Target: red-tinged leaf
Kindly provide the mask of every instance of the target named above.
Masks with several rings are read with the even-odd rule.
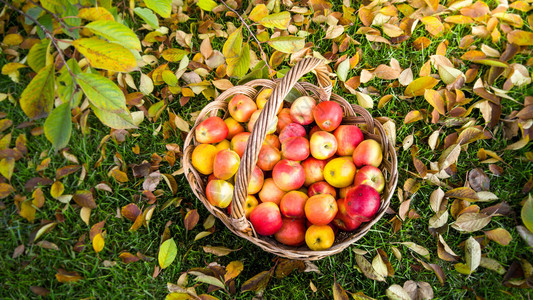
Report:
[[[265,271],[261,272],[253,277],[244,282],[241,288],[241,292],[249,291],[253,291],[258,292],[264,290],[268,284],[273,275],[274,271],[274,267],[268,271]]]
[[[459,187],[461,188],[456,188],[446,192],[444,196],[451,198],[455,198],[472,202],[479,200],[479,198],[474,190],[468,187]]]
[[[296,271],[302,272],[304,271],[306,267],[304,262],[299,260],[283,259],[282,257],[278,262],[275,272],[275,277],[279,279],[285,278],[286,276],[290,275],[293,271],[298,270]]]
[[[327,9],[328,10],[332,8],[332,6],[331,2],[323,0],[309,0],[308,3],[314,11],[323,11]]]
[[[141,214],[141,211],[138,206],[134,203],[131,203],[127,205],[123,207],[122,206],[121,212],[122,216],[133,222],[135,221],[137,217]]]
[[[407,86],[405,90],[404,95],[411,97],[419,96],[424,95],[426,89],[431,89],[436,86],[439,81],[436,79],[430,76],[425,76],[427,77],[422,77],[417,79],[413,81]]]
[[[113,169],[109,172],[108,176],[110,176],[114,178],[117,182],[124,183],[129,181],[128,177],[126,173],[118,169]]]
[[[48,178],[36,177],[27,181],[24,187],[27,192],[31,192],[34,188],[40,185],[41,186],[46,186],[50,185],[54,183],[54,181]]]
[[[137,261],[140,260],[139,257],[136,256],[128,252],[124,252],[120,254],[119,257],[122,261],[124,263],[129,264],[127,263],[132,263]]]
[[[416,122],[421,120],[425,117],[424,116],[419,110],[416,110],[408,112],[404,119],[404,124],[408,124]]]
[[[243,263],[240,261],[232,261],[225,267],[226,272],[224,275],[224,282],[228,283],[227,282],[235,278],[242,272],[243,268]]]
[[[184,219],[184,225],[186,230],[189,231],[193,229],[197,224],[199,220],[199,215],[196,209],[194,209],[189,211],[188,211]]]
[[[520,46],[533,46],[533,32],[518,30],[513,30],[507,34],[507,38],[509,42],[509,43],[514,44]]]
[[[80,280],[84,278],[77,273],[78,272],[72,271],[72,272],[59,268],[58,270],[57,268],[56,278],[59,282],[64,283],[75,282]]]
[[[426,37],[420,37],[413,41],[413,46],[416,50],[420,50],[425,49],[431,44],[431,40]]]
[[[103,228],[105,224],[105,220],[100,222],[99,222],[93,225],[90,230],[90,240],[92,241],[97,234],[101,234],[103,230]]]
[[[17,246],[14,251],[12,255],[13,260],[14,259],[18,257],[23,254],[23,253],[25,249],[25,245],[24,244],[20,244],[22,245]]]
[[[76,172],[81,169],[81,166],[79,165],[70,165],[57,169],[56,174],[56,179],[60,179]]]
[[[93,209],[97,208],[97,206],[92,193],[90,192],[92,191],[85,190],[81,190],[79,191],[75,191],[77,192],[73,195],[73,199],[79,206],[88,208]]]
[[[50,293],[51,292],[47,289],[39,286],[30,286],[30,290],[35,294],[39,296],[45,297],[49,295]]]
[[[442,286],[444,286],[446,279],[446,278],[445,274],[440,266],[436,264],[427,263],[417,258],[416,259],[417,261],[422,264],[423,267],[428,270],[434,272]]]
[[[10,184],[6,183],[0,183],[0,199],[3,199],[7,197],[12,193],[14,192],[14,189]]]

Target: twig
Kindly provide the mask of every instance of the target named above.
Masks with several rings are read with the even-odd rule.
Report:
[[[33,17],[25,13],[21,10],[15,7],[10,3],[9,3],[4,0],[0,0],[2,2],[8,6],[12,9],[16,11],[20,14],[24,16],[33,21],[36,25],[40,27],[41,29],[50,40],[58,52],[58,54],[61,58],[63,61],[66,68],[73,79],[77,78],[76,77],[68,65],[65,57],[63,52],[60,47],[59,47],[55,38],[49,30],[40,23]]]
[[[49,14],[57,20],[62,26],[62,28],[66,28],[69,32],[72,32],[72,28],[71,28],[65,23],[63,21],[59,16],[47,9],[40,4],[33,1],[34,0],[29,0],[29,2],[30,2],[43,10]]]
[[[229,6],[228,6],[224,0],[220,0],[228,9],[238,16],[242,24],[246,27],[250,34],[254,39],[256,41],[261,52],[261,57],[262,59],[265,63],[269,70],[269,77],[272,77],[272,70],[266,59],[266,55],[263,50],[261,46],[262,42],[260,42],[252,31],[248,24],[245,21],[239,13]]]

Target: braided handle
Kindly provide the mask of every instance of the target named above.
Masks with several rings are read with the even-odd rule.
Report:
[[[301,77],[313,70],[316,72],[321,91],[319,96],[322,101],[328,100],[331,95],[332,87],[326,66],[321,59],[315,58],[305,58],[297,63],[294,67],[290,69],[278,84],[274,88],[270,98],[261,112],[256,122],[250,135],[237,172],[235,182],[233,198],[231,205],[231,214],[232,220],[236,228],[244,232],[250,231],[250,227],[245,218],[245,213],[244,206],[247,196],[248,185],[252,171],[256,164],[258,159],[258,154],[265,139],[267,130],[271,122],[275,117],[279,107],[283,102],[290,91]]]

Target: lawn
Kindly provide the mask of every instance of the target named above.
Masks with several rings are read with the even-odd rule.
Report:
[[[145,298],[193,299],[192,290],[203,299],[346,299],[388,298],[393,299],[530,299],[533,285],[532,234],[522,225],[533,227],[533,212],[523,212],[533,201],[528,197],[533,184],[532,122],[533,88],[531,84],[532,19],[530,2],[432,1],[337,3],[322,1],[227,1],[245,20],[261,44],[257,44],[240,20],[220,2],[204,1],[173,1],[171,13],[150,1],[131,1],[132,7],[121,1],[78,1],[67,12],[40,1],[63,18],[61,23],[34,8],[35,4],[22,5],[17,0],[0,15],[1,48],[0,107],[0,266],[3,270],[0,298],[100,299]],[[387,128],[398,157],[398,185],[387,212],[362,239],[338,254],[306,264],[279,258],[232,234],[221,221],[212,218],[184,178],[181,160],[184,140],[199,111],[228,87],[255,78],[268,78],[269,73],[253,67],[264,65],[259,47],[264,51],[275,78],[280,78],[304,55],[326,58],[333,81],[333,92],[365,108]],[[45,37],[41,29],[33,31],[15,9],[20,9],[46,23],[61,43],[62,54],[78,61],[82,71],[110,78],[126,96],[121,108],[143,117],[136,129],[111,129],[107,125],[125,122],[93,113],[99,102],[90,96],[71,99],[65,111],[72,127],[69,143],[49,136],[45,118],[31,118],[21,103],[26,88],[41,70],[34,71],[35,64],[49,64],[28,59],[30,47]],[[141,41],[142,51],[135,50],[133,72],[107,70],[111,62],[129,69],[127,56],[96,66],[73,40],[79,39],[57,29],[66,22],[83,36],[93,35],[84,26],[105,14],[132,29]],[[174,240],[178,254],[166,264],[161,262],[161,244]],[[57,67],[49,70],[69,76],[54,45],[49,46]],[[64,103],[59,82],[50,101],[50,107]],[[81,10],[92,6],[90,2],[97,2],[106,13]],[[162,27],[154,30],[146,8]],[[307,74],[302,80],[317,83],[314,74]],[[239,33],[243,43],[227,44]],[[292,36],[292,41],[276,39],[279,34]],[[30,115],[41,107],[35,105],[29,109]],[[59,125],[55,129],[64,135],[66,130]],[[459,155],[448,155],[455,146]],[[223,58],[228,52],[237,59]],[[252,54],[239,51],[250,47]],[[212,68],[213,59],[222,61]]]

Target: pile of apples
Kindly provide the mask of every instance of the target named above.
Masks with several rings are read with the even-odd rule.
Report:
[[[313,97],[304,96],[297,99],[287,108],[279,107],[277,115],[269,126],[265,140],[260,150],[257,163],[252,172],[248,187],[248,195],[244,206],[245,214],[258,234],[266,236],[273,235],[276,240],[286,245],[295,246],[306,244],[311,250],[326,250],[332,246],[338,231],[353,231],[363,223],[372,220],[380,206],[380,194],[385,186],[384,176],[379,168],[382,161],[382,150],[379,143],[371,139],[365,139],[357,125],[340,125],[343,117],[343,110],[337,102],[329,101],[317,102]],[[194,134],[199,145],[192,151],[192,163],[198,172],[209,176],[205,194],[211,205],[230,210],[233,192],[234,179],[249,136],[258,117],[273,91],[265,88],[258,95],[255,101],[246,95],[236,94],[228,103],[229,116],[225,120],[216,116],[209,117],[198,124]]]

